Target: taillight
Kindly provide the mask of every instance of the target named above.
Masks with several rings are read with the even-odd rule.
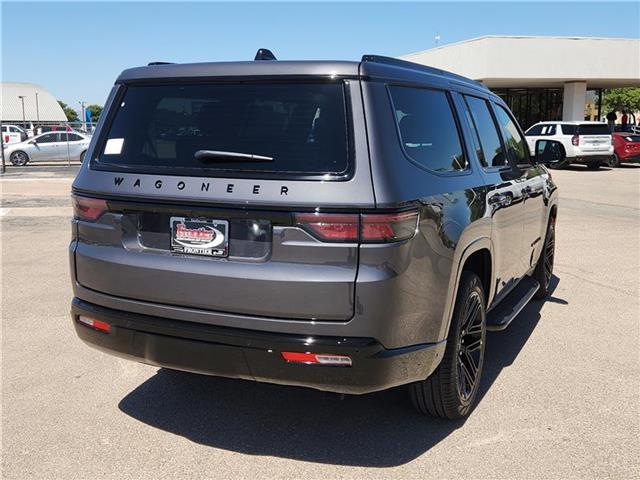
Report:
[[[108,210],[107,204],[105,200],[98,199],[73,195],[72,198],[74,218],[87,221],[95,221],[104,213]]]
[[[363,214],[361,217],[361,241],[365,243],[385,243],[401,241],[411,238],[415,233],[417,227],[418,211],[410,211],[406,212],[381,214]]]
[[[360,241],[364,243],[385,243],[401,241],[411,238],[416,231],[419,214],[417,210],[393,213],[351,214],[316,213],[301,213],[295,214],[296,224],[304,229],[320,240],[327,242],[355,242]]]
[[[296,223],[300,226],[319,239],[328,242],[357,242],[358,238],[359,216],[356,214],[339,214],[317,213],[299,213],[295,215]]]
[[[576,135],[572,136],[571,143],[572,141],[572,145],[577,146],[579,145],[579,137],[576,133]]]
[[[305,352],[281,352],[281,356],[285,361],[293,363],[315,364],[337,366],[351,366],[352,362],[350,357],[345,355],[327,354],[320,354]]]
[[[110,324],[106,322],[81,315],[76,318],[78,322],[84,325],[100,331],[104,333],[109,333],[111,328]]]

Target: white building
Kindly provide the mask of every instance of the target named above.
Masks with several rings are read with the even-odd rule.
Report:
[[[583,120],[588,99],[597,105],[596,99],[604,88],[640,86],[640,39],[522,36],[485,36],[402,56],[403,59],[457,73],[482,82],[505,99],[524,128],[540,120]],[[598,112],[597,117],[603,116],[608,112]]]
[[[37,85],[29,83],[0,83],[0,119],[2,123],[23,124],[23,121],[28,124],[34,124],[66,122],[67,118],[64,112],[53,95],[45,89]]]

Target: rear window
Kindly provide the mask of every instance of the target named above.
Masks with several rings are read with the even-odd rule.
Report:
[[[608,125],[604,124],[582,124],[584,125],[579,125],[578,130],[579,135],[610,135],[611,131]]]
[[[102,169],[183,175],[238,176],[319,176],[323,178],[345,175],[349,169],[349,161],[344,87],[341,83],[263,84],[247,84],[141,85],[128,87],[115,113],[94,165]]]

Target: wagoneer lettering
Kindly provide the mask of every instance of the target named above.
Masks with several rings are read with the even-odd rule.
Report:
[[[90,345],[116,355],[167,368],[359,395],[406,384],[417,411],[451,419],[467,416],[476,403],[483,369],[487,330],[504,330],[528,301],[548,295],[553,270],[558,191],[546,167],[565,162],[562,144],[546,138],[529,145],[504,102],[479,83],[447,72],[385,57],[364,56],[360,62],[282,62],[263,49],[254,62],[153,65],[126,70],[118,77],[88,154],[73,184],[74,219],[70,255],[73,288],[72,315],[77,335]]]

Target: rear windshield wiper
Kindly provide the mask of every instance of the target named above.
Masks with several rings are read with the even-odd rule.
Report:
[[[229,151],[203,150],[197,150],[194,155],[195,159],[202,162],[217,161],[235,161],[258,162],[270,162],[275,159],[272,157],[246,153]]]

